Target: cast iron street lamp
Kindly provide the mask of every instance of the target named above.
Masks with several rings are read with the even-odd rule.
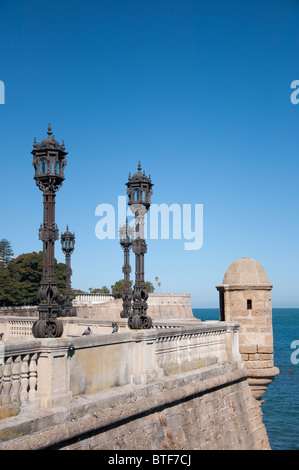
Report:
[[[65,299],[64,303],[63,316],[76,316],[76,313],[72,303],[71,280],[72,271],[71,266],[71,255],[74,250],[75,240],[75,235],[68,231],[68,225],[65,233],[61,234],[61,240],[62,250],[65,254],[66,265],[65,274],[66,283],[65,292]]]
[[[144,238],[144,219],[145,213],[149,210],[151,203],[152,187],[151,178],[146,176],[144,172],[141,172],[141,165],[139,161],[138,168],[138,172],[131,177],[130,174],[127,184],[127,193],[129,197],[128,204],[135,216],[135,237],[132,246],[135,257],[135,281],[133,297],[133,307],[132,314],[129,318],[128,322],[128,326],[134,329],[151,328],[152,324],[152,319],[147,314],[148,304],[147,306],[148,293],[145,285],[144,276],[144,256],[147,251],[147,245]]]
[[[39,145],[34,138],[33,149],[31,153],[33,154],[33,165],[35,169],[35,173],[34,178],[38,187],[43,193],[43,222],[39,230],[39,238],[43,243],[43,268],[41,284],[38,294],[39,304],[38,306],[39,318],[33,325],[32,331],[34,336],[39,338],[50,337],[60,337],[63,332],[63,326],[61,321],[57,320],[58,310],[57,300],[59,295],[54,273],[54,246],[55,242],[59,237],[58,229],[55,223],[55,199],[56,193],[62,185],[64,180],[64,169],[66,165],[66,155],[64,141],[61,146],[55,139],[52,133],[51,125],[49,124],[47,136]]]
[[[132,315],[131,310],[131,302],[132,298],[131,294],[130,279],[131,268],[130,263],[130,251],[133,241],[134,232],[133,228],[129,225],[126,219],[126,224],[120,227],[119,232],[120,244],[124,251],[124,264],[122,270],[124,274],[124,291],[122,299],[123,301],[123,309],[120,314],[121,318],[128,318]]]

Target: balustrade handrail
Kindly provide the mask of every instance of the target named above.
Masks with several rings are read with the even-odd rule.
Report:
[[[93,334],[89,336],[76,335],[68,337],[43,339],[28,338],[24,340],[2,343],[4,350],[3,360],[0,364],[0,405],[9,406],[15,404],[21,408],[33,404],[37,408],[49,408],[57,406],[56,397],[64,395],[69,400],[78,393],[71,387],[85,371],[84,366],[88,360],[88,355],[92,348],[105,347],[106,361],[105,370],[113,369],[115,364],[110,363],[116,351],[126,351],[119,359],[119,370],[129,370],[129,375],[121,378],[127,382],[137,383],[150,377],[159,377],[164,374],[170,374],[195,368],[208,361],[222,361],[238,360],[238,344],[235,339],[240,325],[227,322],[215,322],[211,323],[197,322],[178,323],[168,324],[160,321],[158,327],[147,330],[125,330],[117,334]],[[88,376],[88,380],[94,381],[96,388],[99,384],[99,371],[96,367],[101,367],[101,358],[97,366],[91,367],[92,375]],[[109,386],[119,386],[119,378],[109,376]],[[106,346],[111,347],[111,355],[106,353]],[[76,354],[76,350],[81,350],[80,355]]]

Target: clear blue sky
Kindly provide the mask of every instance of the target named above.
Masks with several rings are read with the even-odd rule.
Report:
[[[1,167],[0,203],[1,222],[0,237],[11,241],[15,255],[43,249],[37,234],[42,218],[42,194],[34,183],[31,151],[34,135],[40,142],[45,136],[50,121],[56,139],[64,139],[68,157],[64,184],[56,197],[56,221],[61,232],[67,225],[76,233],[76,248],[72,258],[73,287],[86,290],[112,284],[122,277],[123,254],[117,240],[99,240],[95,234],[96,223],[95,208],[102,203],[117,205],[117,196],[125,195],[128,172],[135,172],[139,159],[155,185],[152,203],[203,204],[204,214],[203,247],[197,251],[184,251],[184,240],[149,240],[145,263],[147,280],[160,279],[162,292],[191,292],[193,307],[218,307],[218,294],[214,286],[221,283],[226,270],[233,261],[244,256],[256,259],[263,264],[274,287],[272,293],[274,307],[298,307],[299,264],[298,247],[298,192],[299,106],[291,103],[291,82],[299,79],[299,3],[295,0],[208,0],[121,0],[75,1],[0,0],[0,79],[5,85],[5,104],[0,106],[0,145]],[[54,252],[59,261],[65,261],[58,242]]]

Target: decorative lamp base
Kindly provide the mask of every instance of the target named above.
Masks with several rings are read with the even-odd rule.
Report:
[[[151,317],[143,315],[142,316],[138,315],[132,315],[134,316],[130,316],[128,320],[128,327],[131,329],[148,329],[152,328],[152,321]]]
[[[32,332],[34,337],[37,338],[57,338],[62,336],[63,330],[63,325],[61,321],[56,319],[48,320],[38,319],[40,320],[35,321],[32,328]]]

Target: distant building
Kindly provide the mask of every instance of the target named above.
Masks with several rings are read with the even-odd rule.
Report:
[[[79,306],[91,304],[99,304],[113,300],[114,300],[114,298],[112,294],[98,293],[86,293],[82,294],[77,294],[73,303],[74,306]]]

